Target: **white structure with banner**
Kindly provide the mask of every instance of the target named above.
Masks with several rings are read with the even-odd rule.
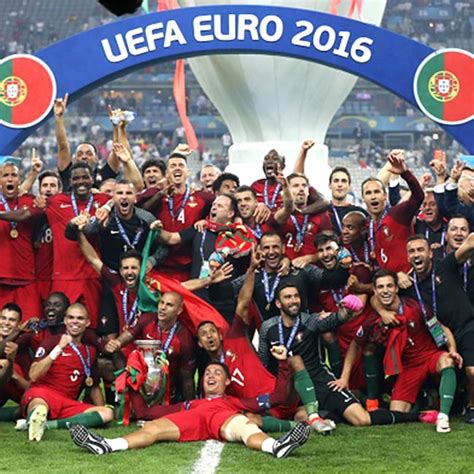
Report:
[[[308,153],[306,172],[312,182],[323,194],[327,189],[329,171],[328,160],[328,150],[324,143],[327,130],[334,115],[351,91],[358,77],[335,69],[301,60],[274,56],[229,54],[206,56],[189,59],[190,67],[209,98],[220,112],[228,127],[234,143],[230,149],[228,170],[240,175],[242,183],[248,184],[263,176],[261,165],[264,155],[271,149],[275,149],[286,157],[286,171],[290,172],[302,142],[306,139],[312,139],[317,143]],[[273,6],[283,6],[329,12],[331,0],[179,0],[182,6],[200,6],[216,4],[253,4]],[[362,7],[361,21],[380,25],[387,0],[358,0]],[[341,0],[337,10],[339,15],[347,16],[352,0]],[[358,19],[357,10],[352,19]]]

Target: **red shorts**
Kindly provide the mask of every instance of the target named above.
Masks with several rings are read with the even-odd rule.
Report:
[[[169,420],[177,426],[180,432],[179,442],[202,441],[211,439],[222,440],[220,433],[221,428],[228,419],[239,413],[235,410],[221,410],[217,413],[208,410],[207,406],[199,408],[170,414],[163,417]]]
[[[15,401],[16,403],[20,403],[24,392],[24,390],[14,379],[10,379],[8,383],[1,388],[0,393],[0,406],[2,406],[9,400]],[[14,372],[20,376],[25,377],[24,371],[22,369],[20,365],[14,362]]]
[[[427,356],[423,364],[411,367],[405,367],[401,374],[397,378],[392,394],[392,400],[402,401],[414,404],[423,383],[429,375],[436,375],[437,373],[436,367],[440,357],[446,352],[442,351],[436,351]]]
[[[52,281],[50,280],[38,280],[37,283],[38,293],[41,303],[44,303],[47,299],[51,292],[52,285]]]
[[[37,282],[33,282],[26,285],[20,286],[13,286],[0,284],[0,308],[4,306],[7,303],[13,302],[20,306],[22,310],[22,321],[35,317],[40,317],[42,313],[40,301],[37,288]]]
[[[96,407],[94,405],[83,403],[63,396],[61,393],[46,387],[33,387],[25,392],[21,403],[22,409],[26,417],[27,408],[28,404],[35,398],[39,398],[45,401],[49,408],[48,419],[62,419],[72,417],[84,412],[89,409]]]
[[[288,401],[288,404],[282,405],[278,405],[271,408],[268,412],[273,417],[284,420],[292,420],[298,408],[301,404],[301,401],[297,395],[293,401]]]
[[[91,323],[91,328],[95,329],[97,327],[99,311],[99,307],[102,293],[102,285],[100,279],[91,279],[89,280],[79,280],[75,281],[71,280],[53,280],[51,290],[53,292],[59,291],[64,293],[69,299],[71,303],[78,302],[82,303],[88,310]]]

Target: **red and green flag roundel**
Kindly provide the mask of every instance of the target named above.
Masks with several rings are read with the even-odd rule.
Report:
[[[440,123],[456,125],[470,121],[474,116],[474,88],[472,84],[474,76],[474,56],[466,51],[458,49],[444,49],[435,52],[424,59],[418,67],[414,79],[414,93],[419,107],[428,117]]]
[[[53,74],[49,67],[41,60],[34,56],[17,54],[9,56],[0,61],[0,123],[12,128],[27,128],[41,121],[49,112],[53,106],[56,95],[56,82]]]

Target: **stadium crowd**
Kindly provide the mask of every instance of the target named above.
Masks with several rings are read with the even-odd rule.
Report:
[[[68,96],[55,101],[56,170],[44,170],[40,157],[33,153],[30,171],[22,177],[16,164],[5,162],[0,173],[0,238],[2,245],[0,285],[0,420],[17,421],[16,429],[28,431],[30,441],[40,441],[46,429],[70,428],[74,443],[97,454],[143,447],[158,441],[188,441],[213,438],[241,442],[250,447],[284,458],[307,440],[310,430],[327,435],[342,421],[357,426],[421,421],[434,424],[438,433],[450,432],[450,412],[465,410],[465,421],[474,424],[474,274],[470,262],[474,239],[469,229],[473,220],[474,170],[457,161],[449,171],[441,158],[430,162],[433,173],[418,179],[410,172],[404,150],[391,150],[377,176],[367,178],[360,188],[361,207],[348,201],[352,174],[341,165],[332,169],[329,180],[330,201],[312,187],[304,173],[311,139],[303,142],[293,170],[285,168],[285,158],[272,149],[262,159],[263,178],[248,184],[208,163],[201,168],[199,186],[189,184],[188,147],[180,143],[165,160],[150,157],[138,167],[127,136],[127,116],[121,109],[108,109],[114,140],[106,160],[100,160],[96,146],[86,141],[71,149],[64,121]],[[151,422],[125,438],[106,439],[87,430],[118,419],[126,425],[131,418]],[[264,433],[289,431],[277,441]],[[258,333],[258,351],[249,343]],[[150,344],[159,351],[148,359]]]

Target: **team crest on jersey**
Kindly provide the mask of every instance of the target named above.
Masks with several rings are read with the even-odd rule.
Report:
[[[298,332],[295,338],[296,342],[301,343],[303,339],[304,335],[302,331]]]
[[[174,351],[173,347],[170,345],[170,347],[168,349],[168,355],[170,356]]]
[[[196,207],[198,204],[195,199],[193,195],[192,194],[189,198],[187,205],[188,206],[192,208]]]
[[[235,362],[237,358],[237,355],[230,350],[227,350],[225,354],[225,356],[231,359],[231,362]]]
[[[364,336],[364,331],[363,326],[360,326],[356,333],[356,336],[360,338]]]
[[[393,234],[391,232],[390,228],[388,226],[384,226],[382,230],[383,234],[385,237],[385,239],[389,241],[393,239]]]
[[[53,106],[56,95],[56,83],[54,75],[47,64],[35,56],[22,54],[15,54],[7,57],[0,61],[0,124],[13,128],[27,128],[43,120],[48,114]]]
[[[42,358],[46,353],[45,348],[43,347],[39,347],[36,352],[35,354],[35,358]]]

